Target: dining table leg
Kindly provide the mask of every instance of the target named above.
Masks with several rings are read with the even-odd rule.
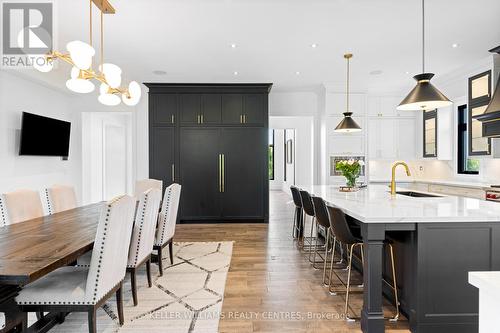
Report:
[[[361,223],[361,228],[363,240],[364,255],[363,276],[364,289],[363,298],[363,307],[361,315],[361,328],[364,333],[378,333],[385,332],[385,323],[382,306],[382,286],[383,252],[385,236],[385,225],[382,223]]]

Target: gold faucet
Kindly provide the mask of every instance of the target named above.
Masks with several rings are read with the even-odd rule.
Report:
[[[391,189],[391,194],[394,195],[396,194],[396,181],[395,183],[396,170],[397,166],[401,165],[405,167],[406,172],[407,176],[411,176],[410,170],[408,166],[405,162],[397,162],[393,164],[392,169]]]

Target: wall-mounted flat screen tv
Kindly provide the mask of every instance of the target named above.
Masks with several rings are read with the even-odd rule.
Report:
[[[49,156],[54,156],[67,157],[69,153],[71,123],[64,121],[24,112],[22,118],[22,123],[20,143],[20,155]]]

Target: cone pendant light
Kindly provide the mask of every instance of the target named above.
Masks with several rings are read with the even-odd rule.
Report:
[[[397,108],[399,110],[405,110],[409,111],[414,110],[431,110],[447,106],[453,103],[433,85],[429,82],[434,75],[434,73],[425,73],[425,0],[422,0],[422,73],[414,76],[413,78],[417,81],[417,85],[411,91],[402,101]]]
[[[352,119],[352,112],[349,111],[349,81],[350,71],[349,62],[353,55],[351,54],[345,54],[344,57],[347,62],[347,70],[346,93],[346,112],[343,113],[344,117],[340,123],[336,127],[334,131],[337,132],[349,133],[353,132],[357,132],[361,131],[361,127]]]

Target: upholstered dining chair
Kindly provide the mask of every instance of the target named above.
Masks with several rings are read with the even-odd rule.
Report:
[[[140,180],[136,181],[135,190],[135,194],[136,198],[139,198],[143,192],[145,192],[150,189],[158,189],[163,192],[163,183],[161,180],[151,179],[142,179],[144,180]]]
[[[0,213],[2,216],[2,224],[4,225],[13,224],[36,218],[43,216],[44,214],[42,203],[38,192],[31,190],[18,190],[16,191],[3,194],[2,202],[0,204]]]
[[[52,187],[45,189],[45,197],[47,204],[49,214],[52,214],[76,208],[78,206],[75,192],[74,187],[65,185],[53,185]]]
[[[169,245],[170,262],[173,264],[173,237],[174,237],[181,192],[181,185],[174,183],[167,187],[164,194],[161,211],[160,210],[158,227],[154,244],[153,249],[157,251],[156,262],[158,263],[160,276],[163,276],[163,266],[162,262],[163,258],[163,248],[167,245]]]
[[[138,305],[136,279],[136,271],[141,265],[146,264],[148,287],[152,287],[151,271],[150,267],[152,250],[155,237],[158,213],[160,205],[162,190],[152,188],[141,194],[135,220],[130,247],[127,266],[127,270],[131,275],[132,294],[133,298],[134,306]]]
[[[96,311],[102,305],[115,293],[117,303],[119,322],[121,326],[124,321],[122,291],[122,283],[125,276],[136,202],[134,198],[127,196],[121,196],[107,203],[102,209],[97,229],[91,260],[90,267],[66,266],[57,269],[36,281],[25,286],[16,298],[16,302],[24,312],[87,312],[89,332],[92,333],[96,332]]]

